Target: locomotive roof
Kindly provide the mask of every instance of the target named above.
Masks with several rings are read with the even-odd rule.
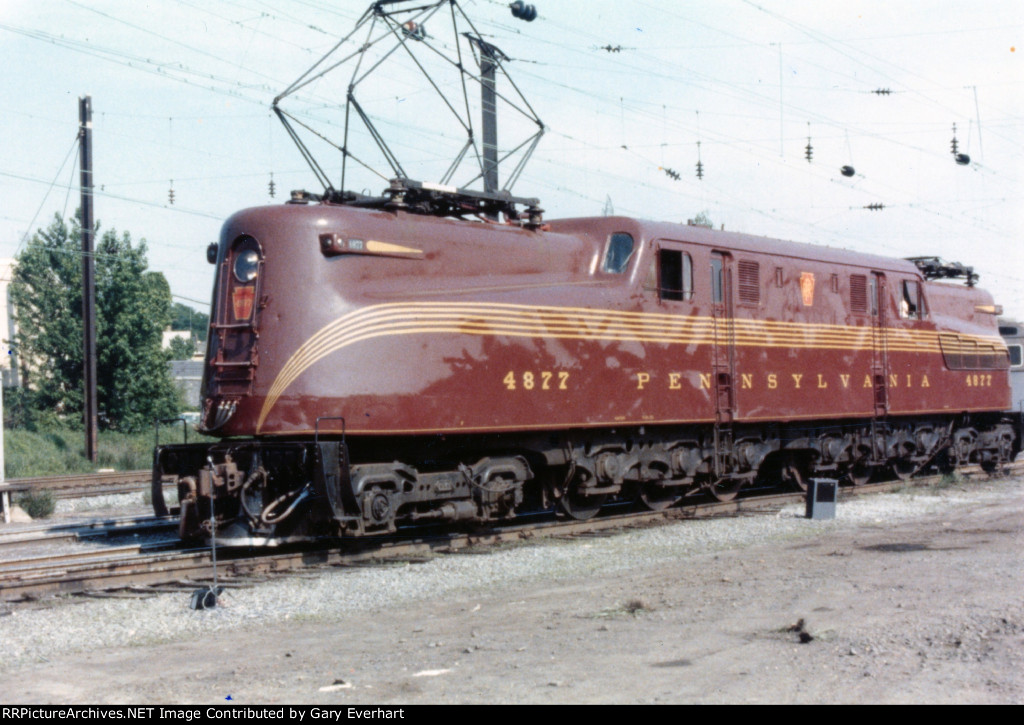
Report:
[[[697,244],[729,250],[882,270],[920,276],[917,266],[908,260],[813,244],[790,241],[679,223],[653,221],[623,216],[564,218],[546,221],[542,229],[531,233],[557,235],[588,240],[602,246],[610,233],[627,232],[640,240],[664,239]],[[332,218],[354,214],[367,220],[373,217],[378,224],[389,217],[400,220],[407,230],[410,224],[419,226],[424,234],[451,234],[455,228],[462,234],[472,235],[477,232],[519,229],[505,225],[484,224],[480,222],[400,212],[363,209],[357,207],[325,203],[273,205],[240,210],[230,220],[246,218],[255,213],[267,220],[266,213],[278,224],[287,224],[287,218],[322,216],[327,208]]]
[[[586,217],[552,220],[547,223],[551,230],[565,234],[581,234],[603,239],[610,233],[617,231],[628,232],[645,240],[660,239],[694,243],[723,249],[855,266],[905,273],[920,276],[917,266],[908,260],[813,244],[796,242],[735,232],[714,230],[701,226],[667,222],[660,222],[619,216],[615,217]]]

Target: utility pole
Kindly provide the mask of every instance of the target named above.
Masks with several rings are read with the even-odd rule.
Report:
[[[92,123],[91,114],[91,96],[84,96],[79,99],[80,127],[79,133],[81,166],[80,184],[81,190],[81,211],[83,280],[84,376],[84,417],[86,438],[85,445],[86,457],[94,463],[97,459],[97,394],[95,300],[93,219],[93,180],[91,144]]]

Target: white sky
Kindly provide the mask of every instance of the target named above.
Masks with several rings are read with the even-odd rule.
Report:
[[[899,256],[936,255],[974,266],[1009,315],[1024,319],[1024,275],[1018,232],[1024,220],[1021,171],[1024,154],[1024,4],[1017,0],[940,1],[936,0],[635,0],[541,0],[534,23],[513,19],[505,1],[463,0],[463,7],[486,38],[514,59],[506,69],[549,129],[512,193],[539,197],[548,218],[601,214],[609,200],[617,214],[681,222],[701,211],[730,230]],[[91,94],[94,117],[95,216],[102,224],[147,240],[151,267],[165,273],[178,299],[205,308],[213,280],[204,247],[218,237],[221,221],[239,208],[283,201],[291,188],[321,189],[269,107],[271,101],[350,29],[369,3],[352,0],[160,0],[4,0],[0,6],[0,46],[3,50],[0,176],[0,256],[15,256],[26,233],[48,225],[55,213],[72,214],[78,203],[76,147],[78,96]],[[425,84],[398,65],[359,92],[412,177],[438,180],[451,159],[438,156],[444,137],[414,127]],[[325,79],[293,106],[299,112],[340,124],[340,92]],[[348,188],[381,192],[383,181],[353,172]],[[500,145],[520,142],[513,119],[499,117]],[[949,149],[955,122],[960,151],[971,155],[971,166],[955,165]],[[337,182],[339,158],[320,157]],[[266,193],[271,172],[278,192],[274,201]],[[838,173],[847,163],[857,169],[851,180]],[[809,135],[814,149],[813,162],[803,159]],[[704,179],[695,176],[699,140]],[[176,203],[167,203],[172,178]],[[426,27],[440,36],[444,23]]]

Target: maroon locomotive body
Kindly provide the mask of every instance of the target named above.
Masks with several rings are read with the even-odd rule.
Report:
[[[556,505],[572,517],[591,517],[608,498],[637,498],[656,509],[702,491],[726,500],[751,481],[804,483],[811,475],[828,475],[855,484],[886,471],[899,476],[976,461],[990,467],[1015,455],[1019,434],[1004,413],[1010,406],[1007,349],[999,336],[992,297],[972,285],[932,281],[915,262],[687,226],[615,217],[558,220],[543,224],[501,224],[416,214],[398,207],[305,202],[245,210],[228,219],[210,260],[217,265],[200,430],[223,439],[218,443],[158,448],[155,475],[178,475],[182,536],[203,536],[216,525],[218,538],[249,543],[338,534],[358,535],[392,531],[401,523],[435,519],[485,521]],[[155,489],[156,510],[166,507]]]

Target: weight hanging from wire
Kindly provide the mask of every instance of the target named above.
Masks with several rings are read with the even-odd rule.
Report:
[[[516,0],[515,2],[511,3],[510,8],[513,16],[528,22],[531,22],[537,18],[537,11],[534,5],[525,3],[520,0]]]

